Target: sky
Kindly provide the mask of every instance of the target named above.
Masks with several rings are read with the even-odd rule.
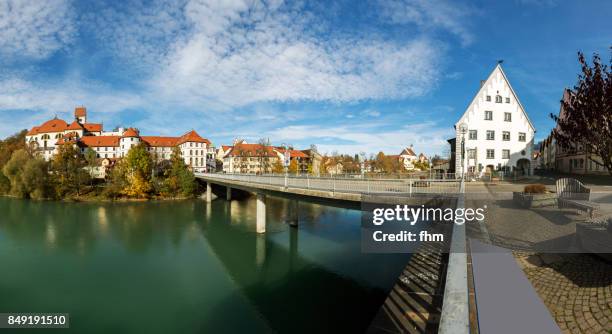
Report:
[[[307,148],[314,143],[321,153],[377,153],[398,154],[404,146],[414,145],[415,151],[430,155],[448,153],[447,139],[453,137],[453,126],[476,93],[481,79],[485,79],[499,60],[536,128],[536,141],[545,138],[554,124],[548,114],[558,112],[562,90],[575,84],[579,70],[576,54],[580,50],[590,56],[597,51],[608,63],[612,44],[612,1],[533,0],[485,1],[418,0],[287,2],[280,0],[77,1],[63,0],[34,1],[4,0],[0,2],[0,138],[56,117],[71,121],[74,106],[87,106],[89,122],[102,122],[106,129],[127,125],[139,128],[143,135],[179,135],[193,129],[219,146],[240,137],[252,143],[266,137],[274,144]]]

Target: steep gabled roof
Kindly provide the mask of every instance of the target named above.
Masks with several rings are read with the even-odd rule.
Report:
[[[76,122],[78,121],[74,121],[64,130],[82,130],[83,128],[80,123]]]
[[[500,72],[504,80],[508,86],[514,98],[518,104],[520,109],[523,113],[527,121],[533,130],[535,131],[535,128],[532,123],[527,114],[525,109],[509,81],[503,69],[499,63],[495,67],[491,72],[487,78],[477,91],[470,103],[464,112],[455,125],[459,124],[466,116],[469,110],[471,110],[478,97],[483,90],[492,79],[497,70]]]
[[[408,147],[401,151],[402,152],[398,155],[403,155],[416,156],[416,155],[412,149],[413,148]]]

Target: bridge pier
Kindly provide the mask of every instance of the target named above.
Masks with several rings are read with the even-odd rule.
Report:
[[[297,227],[298,223],[299,208],[299,204],[298,200],[290,200],[289,203],[288,215],[287,219],[290,226],[295,227]]]
[[[206,190],[205,201],[209,203],[212,202],[212,187],[210,182],[206,182]]]
[[[231,201],[231,187],[227,186],[226,189],[226,199],[227,201]]]
[[[257,193],[256,218],[256,229],[257,233],[265,233],[266,231],[266,195],[261,193]]]

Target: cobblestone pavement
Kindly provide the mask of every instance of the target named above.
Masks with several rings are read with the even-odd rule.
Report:
[[[612,334],[612,265],[590,255],[582,254],[539,254],[519,252],[514,253],[519,264],[564,333],[599,334]]]

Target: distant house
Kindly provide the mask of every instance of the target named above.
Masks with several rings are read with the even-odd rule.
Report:
[[[428,161],[427,155],[426,157],[423,153],[420,153],[418,157],[418,161],[422,163],[424,163]]]
[[[399,155],[399,159],[405,170],[414,170],[414,163],[419,160],[417,156],[413,150],[413,146],[411,144],[410,147],[403,149]]]
[[[312,166],[312,174],[318,174],[319,172],[321,157],[315,150],[296,150],[292,148],[277,147],[258,144],[249,144],[242,140],[236,140],[233,146],[221,146],[217,151],[217,155],[222,162],[222,172],[229,173],[264,174],[273,172],[275,165],[284,164],[285,154],[289,154],[289,164],[294,163],[297,165],[297,172],[301,174],[309,173],[309,167]]]
[[[341,161],[340,161],[334,157],[323,157],[322,161],[322,165],[323,169],[327,174],[334,175],[343,174],[344,170],[344,167]]]

